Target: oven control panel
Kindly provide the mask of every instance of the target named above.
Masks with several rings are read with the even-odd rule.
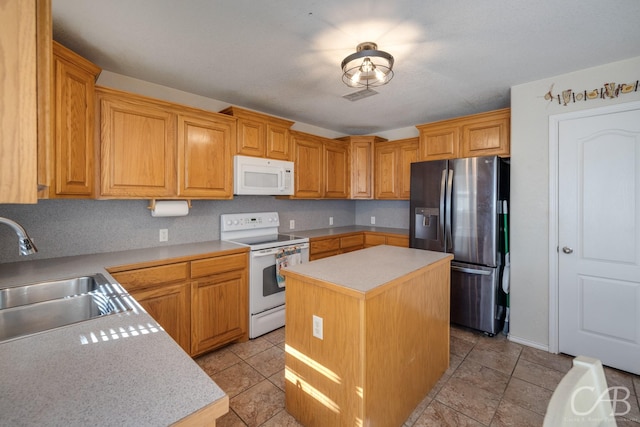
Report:
[[[277,212],[264,212],[262,213],[251,213],[225,214],[221,215],[221,231],[228,232],[233,231],[246,230],[279,227],[279,217]]]

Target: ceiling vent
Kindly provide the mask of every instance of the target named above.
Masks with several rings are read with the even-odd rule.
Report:
[[[371,96],[378,94],[379,93],[374,90],[370,89],[367,88],[362,90],[345,95],[342,97],[352,102],[360,100],[365,98]]]

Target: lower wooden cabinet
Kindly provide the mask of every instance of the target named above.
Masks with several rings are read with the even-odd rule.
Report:
[[[196,356],[234,341],[248,339],[248,256],[245,252],[204,258],[174,263],[167,260],[156,265],[137,268],[137,265],[109,268],[110,273],[188,354]]]
[[[186,352],[190,353],[190,305],[191,301],[190,294],[189,262],[178,263],[130,270],[111,274],[130,294],[163,328]]]
[[[315,260],[353,251],[377,245],[388,245],[405,247],[409,247],[409,237],[403,235],[387,233],[363,231],[363,232],[346,233],[342,235],[334,236],[310,238],[310,260]]]
[[[192,299],[191,314],[191,352],[193,356],[198,355],[227,343],[247,336],[248,326],[248,259],[246,253],[192,261],[192,272],[191,295]]]

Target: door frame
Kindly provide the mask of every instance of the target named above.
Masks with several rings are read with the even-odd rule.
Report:
[[[562,121],[606,114],[616,113],[640,108],[640,101],[624,103],[588,109],[549,116],[549,229],[548,239],[549,245],[548,249],[549,259],[549,339],[548,352],[559,353],[559,220],[558,202],[559,190],[559,127]]]

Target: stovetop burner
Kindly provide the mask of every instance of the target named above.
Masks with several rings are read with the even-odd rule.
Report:
[[[248,246],[253,250],[258,250],[307,243],[310,239],[303,237],[286,234],[281,234],[278,232],[279,222],[279,216],[277,212],[266,212],[262,213],[221,214],[221,225],[220,232],[222,240]]]

